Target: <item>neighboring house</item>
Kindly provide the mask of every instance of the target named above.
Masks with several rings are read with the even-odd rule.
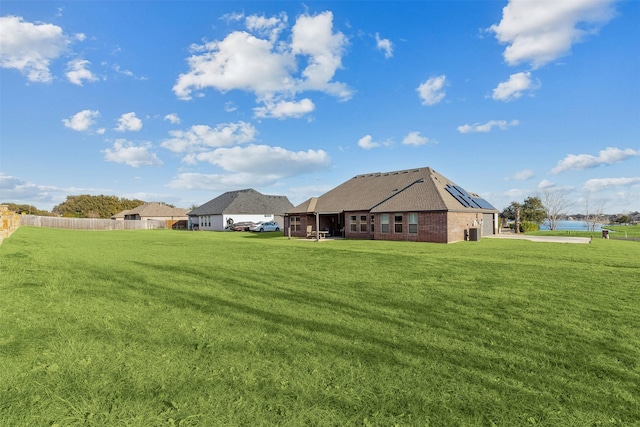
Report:
[[[177,208],[171,207],[163,203],[151,202],[139,206],[133,209],[123,211],[111,217],[111,219],[118,220],[160,220],[167,221],[167,226],[170,228],[186,228],[188,209]]]
[[[330,236],[340,236],[357,239],[398,240],[449,243],[496,233],[498,225],[498,210],[477,194],[469,193],[431,168],[427,167],[400,171],[359,175],[318,197],[314,197],[289,210],[285,218],[284,229],[286,234],[293,237],[317,236],[316,229]]]
[[[188,213],[190,229],[222,231],[228,225],[236,223],[247,222],[255,223],[269,221],[275,221],[282,225],[284,213],[293,206],[286,196],[270,195],[264,195],[253,189],[243,189],[245,190],[229,191],[192,210]]]

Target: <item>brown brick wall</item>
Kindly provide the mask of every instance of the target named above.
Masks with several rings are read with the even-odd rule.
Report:
[[[465,240],[465,229],[468,233],[469,228],[474,227],[480,227],[480,222],[482,219],[482,213],[449,212],[448,215],[448,231],[447,242],[450,243]]]
[[[344,234],[345,238],[354,239],[372,239],[375,237],[371,232],[371,215],[369,211],[356,211],[354,212],[345,212],[345,219]],[[351,216],[356,216],[356,228],[355,232],[351,230]],[[365,217],[364,224],[366,227],[366,231],[362,231],[361,226],[364,222],[360,220],[363,215]],[[377,228],[375,223],[379,221],[376,218],[374,221],[374,229]]]
[[[394,215],[401,212],[389,213],[389,233],[382,233],[381,226],[381,213],[374,214],[374,233],[371,232],[371,214],[367,211],[344,212],[344,237],[351,239],[367,239],[401,241],[431,242],[438,243],[451,243],[464,240],[470,227],[480,227],[481,213],[447,212],[418,212],[418,233],[409,233],[408,212],[402,212],[403,220],[401,233],[395,233]],[[306,237],[307,226],[311,225],[315,231],[315,215],[300,215],[300,231],[291,233],[291,237]],[[331,228],[330,216],[320,216],[320,230]],[[356,232],[350,230],[350,219],[351,215],[356,215]],[[367,232],[361,232],[361,216],[366,216]],[[290,217],[286,217],[284,223],[284,232],[287,236]],[[341,235],[336,229],[336,235]],[[477,221],[475,226],[473,220]]]

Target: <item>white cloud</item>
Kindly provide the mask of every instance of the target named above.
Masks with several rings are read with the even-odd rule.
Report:
[[[489,28],[500,42],[508,45],[503,54],[504,58],[509,65],[515,65],[525,62],[531,63],[534,68],[540,67],[570,52],[572,45],[583,40],[586,35],[593,34],[613,17],[614,13],[612,6],[613,0],[536,1],[524,0],[510,0],[503,10],[503,16],[500,23]]]
[[[250,174],[213,174],[191,173],[181,173],[166,185],[170,188],[186,190],[224,191],[236,188],[237,189],[257,186],[258,181],[254,175]],[[259,182],[262,185],[269,185],[274,183],[275,179]]]
[[[143,125],[142,121],[138,118],[136,116],[135,112],[129,112],[131,113],[126,113],[121,116],[118,120],[118,126],[114,129],[119,132],[130,131],[138,131],[142,129]]]
[[[436,77],[431,78],[426,81],[418,86],[417,91],[422,101],[422,105],[434,105],[440,102],[444,98],[446,94],[444,88],[446,84],[446,75],[441,75]]]
[[[99,111],[95,111],[86,109],[75,114],[68,119],[63,119],[62,121],[65,127],[81,132],[90,130],[91,126],[95,123],[95,119],[100,115]]]
[[[537,188],[540,189],[548,189],[552,188],[556,186],[556,184],[551,181],[547,180],[548,179],[544,179],[538,184]]]
[[[556,167],[551,170],[551,173],[556,174],[571,170],[582,170],[596,167],[602,165],[608,165],[622,161],[635,156],[640,156],[640,150],[628,149],[621,149],[613,147],[607,147],[607,148],[599,152],[598,156],[595,156],[587,154],[580,154],[578,155],[570,154],[559,162]]]
[[[516,173],[513,177],[509,178],[509,180],[524,181],[531,179],[536,176],[534,170],[530,169],[526,169]]]
[[[306,56],[307,67],[302,71],[303,78],[298,85],[301,90],[315,90],[325,92],[344,100],[351,98],[351,91],[345,84],[331,81],[337,69],[342,68],[341,60],[348,42],[343,33],[333,31],[333,14],[327,11],[313,16],[307,15],[299,16],[292,30],[292,36],[291,49],[294,54]]]
[[[51,61],[56,59],[62,55],[70,42],[69,38],[64,34],[61,27],[51,24],[25,22],[22,17],[14,16],[0,17],[0,57],[0,67],[16,69],[26,75],[28,80],[34,82],[48,82],[53,79],[49,68]]]
[[[245,14],[242,12],[234,12],[223,15],[220,19],[228,23],[234,22],[235,21],[239,21],[245,18]]]
[[[418,146],[426,144],[430,141],[428,138],[421,135],[420,132],[416,131],[412,131],[404,137],[402,143],[406,145],[411,145]]]
[[[91,63],[87,60],[81,59],[76,59],[68,62],[66,75],[69,81],[74,84],[81,86],[83,85],[83,81],[87,81],[92,82],[99,80],[91,71],[86,68]]]
[[[251,145],[245,147],[219,148],[212,151],[198,154],[193,157],[197,160],[204,161],[222,168],[227,171],[237,173],[251,173],[263,176],[276,176],[280,178],[289,176],[293,176],[317,170],[323,169],[329,165],[331,159],[324,150],[290,151],[280,147],[273,147],[265,145]]]
[[[179,117],[176,113],[172,113],[165,115],[164,120],[168,121],[173,124],[180,124],[181,122],[181,121]]]
[[[18,204],[26,204],[35,206],[40,209],[46,209],[50,210],[56,203],[62,202],[69,193],[71,189],[40,185],[25,181],[22,178],[6,175],[0,172],[0,188],[3,199],[2,202],[10,202]]]
[[[292,118],[298,118],[310,113],[315,109],[314,103],[310,99],[306,98],[297,102],[293,101],[265,102],[265,106],[254,108],[255,116],[259,118],[275,118],[282,119],[291,117]]]
[[[210,87],[224,92],[236,89],[262,94],[293,90],[294,82],[289,73],[295,68],[295,60],[293,55],[274,51],[275,47],[270,41],[257,38],[246,32],[233,32],[220,42],[212,42],[199,46],[192,46],[193,55],[188,60],[190,71],[180,75],[173,89],[178,97],[186,100],[191,99],[192,92]]]
[[[585,182],[583,189],[588,192],[595,192],[614,187],[629,187],[635,185],[640,184],[640,177],[632,177],[628,178],[613,178],[591,179]]]
[[[531,81],[531,72],[519,72],[510,76],[508,81],[499,83],[497,87],[493,91],[492,97],[494,100],[509,101],[520,98],[525,91],[530,91],[537,90],[540,86],[540,82],[534,83]]]
[[[360,138],[357,144],[360,147],[367,150],[381,146],[381,144],[376,142],[373,142],[373,139],[371,135],[367,135],[361,138]]]
[[[467,124],[458,126],[457,130],[461,133],[465,133],[480,132],[484,133],[489,132],[495,127],[496,127],[502,130],[506,130],[510,127],[518,126],[520,121],[516,120],[509,121],[502,120],[490,120],[489,122],[482,124],[476,123],[472,125]]]
[[[280,147],[272,147],[264,145],[250,145],[246,147],[219,148],[210,152],[193,155],[197,160],[206,161],[221,168],[228,173],[218,174],[208,174],[186,173],[181,174],[168,184],[171,188],[198,189],[219,189],[248,186],[267,186],[275,183],[281,179],[301,175],[315,171],[326,169],[330,163],[330,156],[324,150],[312,150],[293,152]]]
[[[391,58],[393,55],[393,46],[392,42],[388,39],[384,39],[380,38],[379,33],[376,33],[375,36],[377,47],[379,49],[385,52],[385,58]]]
[[[253,31],[261,35],[267,36],[272,42],[277,40],[281,32],[286,28],[288,20],[286,13],[280,13],[280,15],[267,18],[264,16],[252,15],[245,17],[245,22],[247,30]]]
[[[342,59],[348,39],[341,33],[333,31],[333,16],[331,12],[324,12],[313,16],[304,14],[298,17],[288,39],[279,38],[286,22],[286,15],[270,18],[251,16],[245,20],[248,30],[257,33],[257,35],[244,31],[233,31],[222,40],[191,46],[193,54],[188,60],[189,71],[179,76],[173,88],[175,95],[182,99],[191,99],[194,91],[212,88],[222,92],[233,90],[242,90],[254,93],[258,102],[273,101],[290,101],[294,104],[309,106],[307,102],[303,104],[294,100],[296,94],[310,90],[324,92],[345,100],[351,98],[352,90],[343,83],[333,81],[334,74],[342,65]],[[307,65],[298,73],[298,61]],[[269,106],[265,106],[265,111],[269,111]],[[263,38],[267,33],[268,39]]]
[[[228,123],[220,124],[213,128],[206,125],[195,125],[185,131],[180,130],[168,132],[173,137],[162,142],[161,146],[176,153],[187,152],[203,151],[213,147],[221,147],[247,143],[255,140],[257,132],[254,126],[249,123],[240,121],[236,123]]]
[[[128,165],[132,167],[149,166],[157,166],[162,165],[163,162],[156,156],[156,154],[150,151],[152,147],[150,143],[144,143],[137,146],[133,143],[124,139],[117,139],[114,143],[112,148],[104,150],[105,160],[112,162],[120,163]]]

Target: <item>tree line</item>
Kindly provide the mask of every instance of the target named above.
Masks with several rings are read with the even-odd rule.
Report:
[[[522,232],[538,230],[543,223],[551,230],[556,230],[559,222],[567,217],[567,210],[573,205],[565,191],[561,190],[546,190],[540,195],[526,198],[522,203],[513,201],[503,211],[501,215],[504,219],[512,221],[519,221],[519,230]],[[576,217],[583,221],[589,231],[595,231],[598,224],[606,223],[609,219],[604,213],[604,202],[591,202],[587,194],[585,201],[585,214],[576,215]],[[632,219],[628,214],[616,217],[615,222],[623,224],[630,223]]]
[[[8,210],[21,214],[28,214],[46,216],[58,216],[76,218],[109,218],[122,211],[133,209],[145,203],[144,200],[120,198],[116,196],[83,194],[85,195],[68,196],[64,202],[53,207],[51,212],[38,209],[36,207],[29,205],[10,203],[2,203],[8,205]]]

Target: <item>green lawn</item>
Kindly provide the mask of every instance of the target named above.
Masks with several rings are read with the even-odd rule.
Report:
[[[0,424],[4,426],[212,426],[302,426],[468,426],[561,426],[640,425],[640,243],[597,239],[588,245],[541,243],[519,240],[489,239],[448,245],[404,242],[287,240],[281,233],[235,233],[156,231],[76,231],[22,227],[0,245]]]
[[[640,239],[640,225],[628,225],[624,226],[614,225],[606,225],[606,226],[601,227],[610,231],[609,236],[610,239]],[[586,237],[602,238],[602,231],[592,231],[558,230],[551,231],[549,230],[539,230],[541,231],[529,232],[525,234],[544,236],[563,236]]]

